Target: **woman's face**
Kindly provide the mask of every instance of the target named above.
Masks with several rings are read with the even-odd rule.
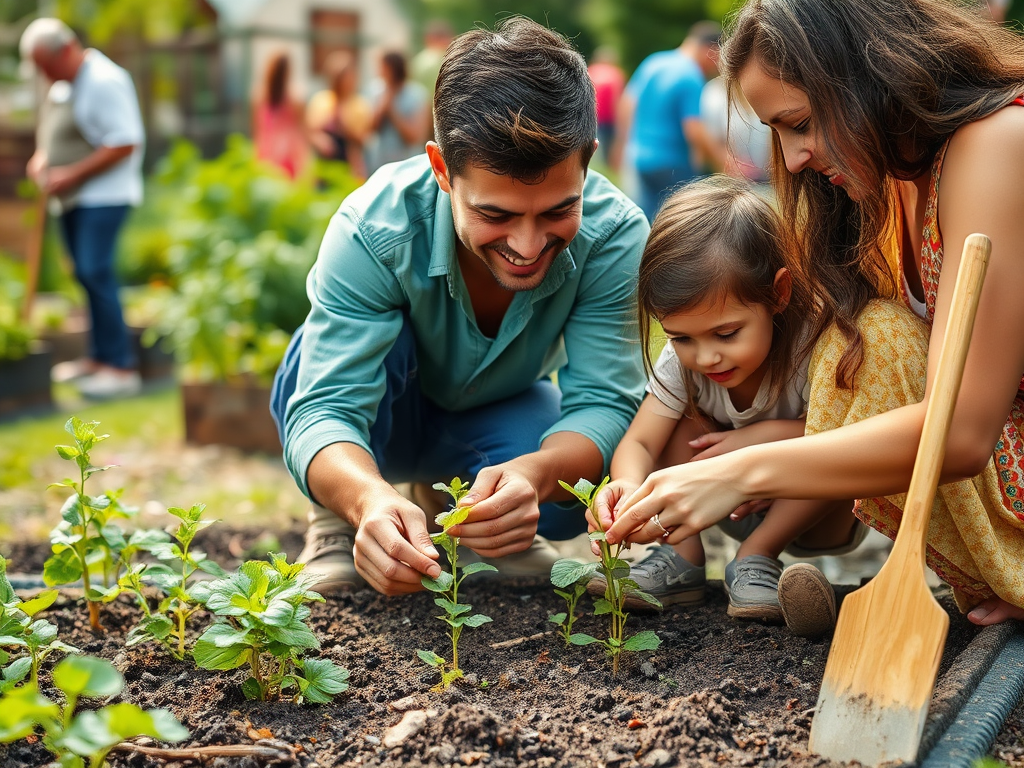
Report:
[[[778,135],[787,169],[794,174],[808,169],[826,176],[831,183],[842,188],[855,200],[860,197],[856,180],[847,172],[842,172],[828,156],[825,144],[813,115],[807,93],[799,88],[784,82],[778,77],[767,73],[755,56],[741,70],[738,78],[740,89],[759,119]]]

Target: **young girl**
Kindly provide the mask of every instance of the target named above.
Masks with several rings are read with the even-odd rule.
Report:
[[[783,229],[775,211],[743,181],[719,176],[692,183],[673,194],[656,216],[640,265],[637,298],[642,339],[649,342],[653,319],[660,323],[669,341],[653,365],[646,342],[643,357],[650,376],[647,395],[611,461],[612,481],[599,497],[598,510],[604,519],[615,519],[618,508],[653,471],[737,449],[743,445],[802,436],[807,400],[807,363],[803,325],[813,309],[803,279],[789,268]],[[772,621],[783,620],[806,635],[828,630],[835,618],[834,595],[825,579],[806,578],[806,589],[793,591],[793,605],[779,606],[778,581],[783,569],[778,555],[831,511],[833,502],[782,500],[752,504],[719,524],[727,534],[744,542],[724,574],[731,616]],[[703,600],[705,557],[699,534],[665,529],[656,515],[647,524],[665,540],[631,570],[631,578],[665,605]],[[845,552],[861,542],[863,526],[851,530]],[[590,582],[591,592],[604,593],[602,578]],[[825,553],[797,548],[799,555],[811,556]],[[643,608],[637,600],[630,608]]]

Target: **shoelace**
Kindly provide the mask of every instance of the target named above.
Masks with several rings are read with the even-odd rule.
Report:
[[[748,562],[754,558],[746,558],[738,563],[736,567],[736,574],[732,586],[734,590],[738,585],[762,587],[772,589],[777,588],[778,580],[778,573],[766,564],[756,561]]]
[[[642,569],[652,575],[654,575],[670,568],[674,568],[673,560],[675,555],[674,551],[668,548],[658,548],[653,551],[642,563],[638,564],[638,569]]]

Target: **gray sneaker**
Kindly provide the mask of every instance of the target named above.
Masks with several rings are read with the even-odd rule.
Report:
[[[354,565],[353,552],[354,531],[350,525],[340,522],[334,523],[314,523],[309,526],[305,535],[305,544],[296,561],[307,565],[303,572],[316,575],[319,579],[314,589],[324,595],[335,594],[344,591],[358,589],[366,586],[366,582],[358,573]]]
[[[679,604],[694,605],[704,601],[705,585],[705,567],[691,564],[668,545],[654,546],[644,559],[631,567],[630,578],[635,581],[640,589],[658,599],[663,606]],[[604,597],[607,586],[605,576],[598,574],[589,581],[587,590],[591,595]],[[641,599],[627,595],[623,606],[630,610],[657,610],[651,604]]]
[[[733,560],[726,566],[724,582],[729,601],[727,612],[729,616],[746,619],[758,619],[774,623],[783,623],[783,616],[779,601],[778,587],[783,568],[781,561],[761,555],[752,555],[739,560]]]
[[[786,569],[779,580],[778,593],[782,612],[787,626],[794,635],[810,638],[819,637],[835,629],[837,615],[835,593],[828,579],[815,567],[808,563],[798,563]]]

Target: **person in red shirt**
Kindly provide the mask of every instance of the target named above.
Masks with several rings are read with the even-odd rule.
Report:
[[[597,106],[599,151],[602,160],[607,164],[611,147],[615,137],[616,107],[625,87],[626,77],[618,62],[618,56],[615,50],[608,46],[602,46],[596,50],[588,67],[588,73],[595,89]]]

